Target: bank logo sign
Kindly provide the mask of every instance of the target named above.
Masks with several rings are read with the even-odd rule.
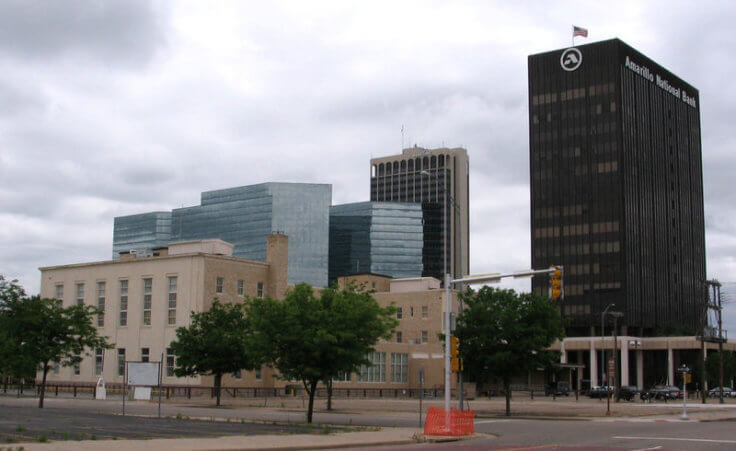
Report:
[[[561,67],[566,71],[573,71],[579,68],[582,62],[582,55],[580,51],[576,48],[568,48],[562,52],[560,60]]]

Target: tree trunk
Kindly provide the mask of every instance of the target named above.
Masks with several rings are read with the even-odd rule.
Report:
[[[45,394],[45,390],[47,375],[49,368],[48,363],[44,363],[43,368],[43,372],[42,381],[40,389],[39,404],[39,408],[43,408],[44,398]]]
[[[503,384],[504,384],[504,388],[506,400],[506,407],[505,414],[506,416],[510,416],[510,403],[511,397],[510,382],[508,379],[504,379]]]
[[[309,382],[309,386],[307,390],[308,391],[309,399],[307,415],[307,423],[310,424],[312,423],[313,412],[314,400],[315,393],[318,380],[314,380]]]
[[[220,407],[221,401],[221,384],[222,374],[220,373],[216,373],[214,379],[214,384],[216,396],[216,406]]]
[[[333,384],[332,379],[328,379],[327,384],[327,409],[328,411],[332,411],[332,392]]]

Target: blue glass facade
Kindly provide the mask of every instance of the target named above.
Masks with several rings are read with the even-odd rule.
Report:
[[[157,248],[166,247],[171,239],[171,212],[152,212],[114,218],[113,247],[113,259],[119,258],[119,253],[132,250],[152,249]]]
[[[390,276],[396,278],[419,277],[423,275],[425,253],[424,212],[421,205],[413,203],[371,202],[356,203],[331,206],[330,211],[330,261],[329,271],[330,282],[343,275],[368,272]]]
[[[281,232],[289,237],[289,283],[305,282],[317,286],[327,286],[328,268],[329,208],[331,201],[331,184],[265,183],[261,184],[204,192],[201,196],[201,205],[175,209],[170,214],[170,242],[217,238],[234,244],[233,255],[248,259],[266,261],[266,237],[273,232]],[[113,249],[118,252],[123,247],[114,240]],[[117,218],[114,236],[118,235],[117,222],[131,217]]]

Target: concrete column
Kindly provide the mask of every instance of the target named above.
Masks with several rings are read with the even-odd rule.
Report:
[[[561,346],[560,351],[561,349],[560,363],[565,364],[567,363],[567,353],[565,349],[565,345],[564,338],[561,342]]]
[[[583,375],[582,374],[583,368],[578,368],[576,371],[577,384],[578,390],[581,388],[581,380]],[[576,354],[576,363],[581,365],[584,361],[583,351],[577,351]]]
[[[598,380],[597,352],[596,352],[594,339],[591,339],[590,346],[589,356],[590,360],[590,380],[591,386],[595,386],[599,385]]]
[[[621,385],[630,385],[629,378],[629,353],[628,348],[629,344],[629,340],[624,337],[621,341],[620,354],[621,370],[621,374],[620,378],[621,382]]]
[[[670,346],[669,341],[667,344],[667,385],[673,385],[674,379],[674,365],[673,350]]]
[[[644,381],[643,360],[643,350],[638,349],[640,350],[636,350],[636,360],[637,382],[637,387],[641,390],[643,390]]]

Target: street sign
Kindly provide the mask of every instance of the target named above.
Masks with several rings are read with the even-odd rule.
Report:
[[[685,374],[684,377],[685,383],[691,383],[692,381],[692,374]]]
[[[616,364],[615,358],[611,357],[609,357],[608,362],[608,369],[607,371],[609,375],[609,378],[613,378],[615,374]]]

